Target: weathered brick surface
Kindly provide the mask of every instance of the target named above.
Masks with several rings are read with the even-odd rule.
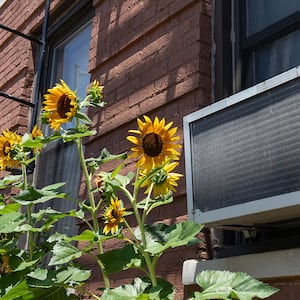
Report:
[[[89,114],[93,121],[93,127],[99,131],[99,135],[86,140],[86,154],[95,157],[104,146],[114,153],[126,151],[132,146],[126,139],[129,129],[137,128],[136,118],[146,114],[152,117],[157,116],[174,122],[183,143],[182,117],[211,103],[211,0],[163,0],[159,1],[145,0],[92,0],[95,10],[90,47],[89,68],[92,79],[100,79],[101,84],[105,85],[105,98],[109,105],[100,112],[95,109],[90,109]],[[0,30],[0,90],[32,101],[32,90],[34,75],[34,59],[32,43],[4,30]],[[0,10],[0,23],[36,37],[40,34],[44,15],[45,0],[32,1],[28,0],[20,1],[7,0]],[[185,259],[197,257],[197,246],[176,249],[168,252],[162,257],[158,267],[159,275],[171,281],[176,287],[178,300],[187,297],[192,287],[183,288],[181,282],[181,272],[182,264]],[[1,112],[0,129],[9,128],[24,133],[28,127],[30,115],[30,108],[4,98],[0,97]],[[149,216],[149,222],[158,221],[173,223],[187,218],[185,181],[183,177],[176,194],[174,203],[166,208],[162,206]],[[282,289],[281,293],[271,299],[290,300],[298,299],[300,282],[296,280],[284,281],[273,283]],[[67,2],[73,4],[75,0],[52,0],[51,4],[50,23],[56,22],[57,13],[61,5]],[[129,281],[140,274],[134,271],[113,277],[113,286]],[[101,285],[101,276],[96,272],[92,276],[89,286],[94,289]],[[94,262],[85,257],[83,261],[88,267],[95,268]],[[184,161],[182,157],[178,172],[184,173]],[[133,170],[134,162],[126,164],[126,170]],[[83,182],[80,188],[81,195],[85,194],[85,187]],[[109,243],[104,249],[110,249],[118,245]]]

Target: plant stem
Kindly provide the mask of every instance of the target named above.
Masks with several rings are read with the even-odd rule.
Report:
[[[140,215],[138,209],[135,204],[136,204],[134,200],[133,207],[133,208],[136,218],[141,234],[142,241],[143,245],[143,253],[145,260],[149,273],[152,284],[153,287],[157,286],[157,281],[156,277],[155,270],[154,266],[153,266],[150,254],[146,251],[145,250],[147,247],[147,242],[145,233],[144,228],[144,223],[143,223]]]
[[[126,195],[130,201],[132,205],[136,219],[137,223],[141,233],[142,243],[141,247],[139,247],[142,252],[149,272],[149,276],[153,287],[157,286],[157,281],[155,271],[155,267],[152,262],[150,254],[146,251],[145,250],[147,247],[147,242],[144,227],[145,216],[143,214],[143,218],[142,219],[140,215],[137,206],[136,207],[137,201],[136,202],[139,189],[139,186],[135,185],[133,193],[133,197],[126,188],[121,188]],[[138,168],[136,175],[136,182],[138,177],[139,172]]]
[[[92,190],[91,177],[88,171],[85,161],[83,148],[82,141],[79,137],[76,141],[77,146],[81,164],[82,169],[86,182],[89,200],[90,202],[90,208],[89,210],[91,214],[93,225],[93,229],[98,235],[99,231],[99,225],[97,217],[97,208]],[[106,274],[103,266],[101,261],[97,258],[97,264],[98,264],[101,271],[103,277],[103,281],[105,288],[109,288],[109,280]],[[97,241],[97,246],[99,254],[103,254],[103,250],[102,243],[101,241]]]
[[[145,206],[143,212],[142,220],[143,224],[145,224],[147,212],[148,210],[148,206],[151,195],[153,188],[154,184],[152,182],[150,188],[150,189],[147,196]]]
[[[34,240],[35,240],[33,232],[30,229],[27,233],[27,245],[29,252],[29,256],[30,262],[33,258],[33,254],[35,245],[34,244]],[[22,164],[22,168],[23,184],[23,188],[24,190],[27,189],[28,185],[27,177],[26,166],[25,164]],[[27,218],[28,224],[31,226],[33,226],[32,221],[32,203],[26,206]]]

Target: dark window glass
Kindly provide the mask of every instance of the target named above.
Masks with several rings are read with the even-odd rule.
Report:
[[[298,21],[298,17],[300,10],[300,1],[294,0],[266,0],[262,1],[256,0],[246,0],[244,4],[244,12],[241,8],[242,18],[246,20],[242,23],[244,27],[241,32],[244,43],[241,48],[244,54],[240,59],[244,59],[242,72],[243,72],[245,87],[255,84],[281,73],[300,64],[300,56],[298,55],[300,48],[300,31]]]
[[[299,65],[300,65],[300,0],[295,0],[214,0],[214,39],[216,47],[214,53],[214,86],[215,100],[219,100],[263,81]]]
[[[254,78],[255,82],[260,82],[266,79],[281,73],[299,65],[300,63],[300,30],[297,30],[283,37],[278,39],[271,43],[261,48],[254,51],[253,56],[254,74]]]
[[[262,30],[291,15],[300,10],[300,1],[298,0],[262,0],[246,0],[246,35],[249,36]]]

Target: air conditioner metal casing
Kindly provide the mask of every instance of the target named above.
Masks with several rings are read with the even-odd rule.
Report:
[[[261,227],[268,223],[285,221],[300,217],[300,66],[272,78],[184,117],[184,139],[188,208],[189,218],[210,227],[240,228],[249,227]]]

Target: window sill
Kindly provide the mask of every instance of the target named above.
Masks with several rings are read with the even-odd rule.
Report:
[[[182,277],[182,281],[183,285],[188,285],[195,284],[197,274],[204,270],[225,270],[233,272],[244,272],[255,278],[262,279],[266,279],[279,277],[300,276],[300,263],[299,259],[300,255],[300,248],[299,248],[285,250],[275,251],[238,256],[226,258],[215,259],[204,261],[194,259],[190,260],[186,260],[183,264]]]

